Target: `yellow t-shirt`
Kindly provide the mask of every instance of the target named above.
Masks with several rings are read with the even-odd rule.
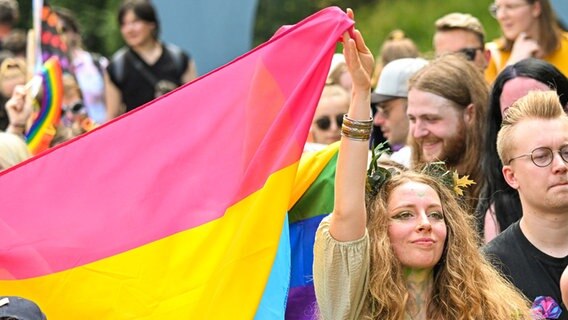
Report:
[[[491,58],[485,73],[486,80],[491,84],[496,78],[499,72],[505,68],[510,57],[511,51],[507,52],[501,49],[497,43],[494,41],[486,44],[486,48],[491,52]],[[560,44],[559,48],[551,54],[543,58],[542,60],[549,62],[561,71],[566,76],[568,76],[568,33],[562,33]]]

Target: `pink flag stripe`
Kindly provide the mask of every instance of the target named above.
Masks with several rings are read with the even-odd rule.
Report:
[[[0,174],[0,194],[7,195],[0,205],[0,264],[4,279],[23,279],[65,270],[123,252],[222,217],[228,207],[261,188],[270,174],[295,162],[300,156],[319,96],[323,87],[336,42],[340,35],[352,26],[353,22],[338,8],[331,8],[319,12],[247,54],[185,86],[89,133]]]

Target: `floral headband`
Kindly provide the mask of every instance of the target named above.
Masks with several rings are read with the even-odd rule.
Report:
[[[373,197],[377,195],[380,189],[391,177],[400,173],[399,171],[393,168],[386,168],[379,166],[378,161],[382,155],[390,152],[390,148],[387,146],[387,142],[383,142],[371,150],[371,163],[367,171],[366,192],[368,196]],[[475,183],[475,181],[469,179],[469,175],[459,176],[457,172],[448,170],[444,162],[442,161],[428,163],[422,168],[421,172],[435,178],[437,180],[460,196],[464,196],[463,189]]]

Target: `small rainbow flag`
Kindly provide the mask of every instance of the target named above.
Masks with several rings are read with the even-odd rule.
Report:
[[[339,37],[354,24],[340,8],[333,7],[320,11],[274,37],[264,44],[226,65],[85,134],[0,173],[0,194],[5,195],[0,202],[0,292],[5,295],[23,296],[38,303],[49,319],[284,319],[290,262],[282,252],[289,249],[287,214],[300,159],[316,106],[324,86],[331,60]]]
[[[26,134],[26,139],[30,152],[35,155],[48,149],[50,143],[55,133],[55,128],[59,122],[61,114],[63,92],[62,75],[62,70],[58,58],[53,56],[44,63],[40,72],[42,79],[42,83],[43,91],[40,108],[30,128]]]

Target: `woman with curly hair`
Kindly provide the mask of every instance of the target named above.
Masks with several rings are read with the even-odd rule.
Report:
[[[373,58],[360,33],[354,30],[352,39],[348,34],[344,35],[344,54],[353,80],[352,99],[349,111],[344,120],[335,181],[335,201],[333,213],[322,221],[316,235],[314,269],[314,284],[321,319],[493,319],[529,319],[529,305],[525,298],[495,271],[478,250],[479,240],[474,230],[472,218],[462,208],[448,187],[427,174],[407,171],[386,179],[366,209],[366,175],[368,140],[372,123],[368,107]]]

